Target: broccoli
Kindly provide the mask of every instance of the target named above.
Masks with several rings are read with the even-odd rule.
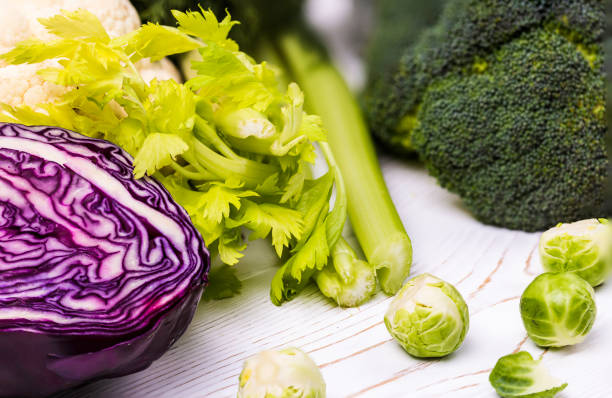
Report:
[[[608,56],[612,53],[612,0],[604,0],[605,14],[607,18],[605,28],[603,50],[605,55],[604,58],[604,69],[606,76],[606,94],[607,124],[608,128],[607,137],[607,142],[606,146],[608,150],[608,177],[606,189],[606,193],[605,214],[612,215],[612,112],[608,111],[612,108],[612,57]]]
[[[602,208],[608,160],[606,156],[605,85],[601,42],[605,19],[602,2],[595,0],[456,0],[449,2],[437,24],[425,32],[413,46],[405,50],[393,73],[371,83],[365,102],[372,130],[383,143],[397,152],[416,150],[430,172],[442,186],[458,194],[478,219],[489,224],[530,231],[545,229],[561,221],[567,222],[599,215]]]
[[[414,43],[422,30],[435,23],[444,5],[449,0],[377,0],[374,19],[376,23],[373,27],[368,50],[367,58],[369,79],[375,79],[380,74],[388,73],[398,61],[402,50]]]

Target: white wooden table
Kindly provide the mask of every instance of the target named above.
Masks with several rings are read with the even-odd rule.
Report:
[[[309,353],[321,369],[327,384],[328,397],[447,397],[492,398],[497,396],[488,382],[489,372],[500,356],[523,349],[544,360],[551,372],[570,384],[558,398],[612,398],[612,288],[609,283],[596,289],[598,313],[594,328],[583,344],[559,350],[541,350],[528,340],[521,321],[518,307],[519,297],[527,285],[541,270],[537,249],[538,235],[485,226],[474,220],[462,206],[458,198],[441,189],[418,163],[382,158],[382,164],[386,181],[415,248],[412,275],[429,272],[454,284],[464,297],[470,309],[470,328],[464,344],[457,352],[443,359],[425,360],[410,357],[388,334],[382,320],[390,299],[381,293],[361,308],[340,309],[323,297],[311,286],[294,300],[277,308],[268,299],[269,283],[275,271],[276,260],[271,251],[262,248],[267,242],[257,242],[255,250],[265,253],[239,265],[239,275],[244,284],[242,294],[234,298],[201,304],[194,320],[184,336],[159,360],[146,370],[126,377],[101,381],[61,395],[62,398],[106,397],[119,398],[170,397],[231,397],[236,395],[238,375],[245,359],[261,350],[291,346],[299,347]]]

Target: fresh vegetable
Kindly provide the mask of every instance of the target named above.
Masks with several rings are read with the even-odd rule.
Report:
[[[395,66],[405,50],[417,40],[422,31],[435,24],[448,0],[377,0],[374,4],[374,25],[372,30],[367,53],[368,79],[372,81],[393,72]]]
[[[346,84],[328,58],[323,47],[301,20],[302,0],[289,0],[275,3],[273,8],[267,0],[215,0],[201,2],[204,7],[210,6],[218,13],[227,10],[244,23],[233,30],[235,39],[252,54],[264,59],[269,59],[283,68],[285,78],[296,81],[304,91],[307,109],[320,116],[327,131],[327,138],[344,180],[348,197],[347,210],[355,234],[368,262],[376,271],[378,280],[383,291],[388,294],[395,294],[409,274],[412,258],[412,246],[401,220],[392,202],[382,176],[368,130],[360,110]],[[134,2],[144,19],[167,21],[167,15],[162,12],[171,0],[138,1]],[[363,302],[369,294],[369,290],[361,290],[361,285],[342,283],[341,288],[343,296],[352,296]],[[349,271],[348,279],[355,280],[364,268],[331,270],[340,275]],[[184,8],[196,8],[198,2],[191,0],[172,1],[172,6]],[[362,291],[367,294],[359,297]]]
[[[523,351],[504,356],[499,359],[489,376],[489,381],[500,397],[509,398],[551,398],[567,387],[567,383],[563,383],[557,379],[551,376],[549,372],[539,360],[534,360],[529,352]]]
[[[586,0],[551,0],[535,1],[507,0],[455,0],[449,2],[437,24],[423,33],[414,45],[404,51],[393,72],[371,83],[365,101],[371,129],[382,142],[397,152],[416,150],[432,175],[436,177],[440,185],[459,195],[472,213],[484,223],[531,231],[549,228],[561,220],[573,221],[601,215],[608,162],[605,149],[605,90],[601,41],[604,24],[603,2]]]
[[[540,240],[539,249],[542,265],[546,271],[555,272],[572,271],[595,287],[604,282],[612,269],[612,225],[607,219],[589,219],[567,224],[560,224],[543,233]]]
[[[39,20],[58,39],[51,42],[32,40],[21,43],[1,58],[12,64],[35,63],[59,57],[64,58],[58,67],[41,71],[43,79],[69,88],[59,102],[37,105],[41,110],[3,105],[4,118],[28,124],[57,125],[75,130],[89,136],[102,137],[120,145],[134,156],[134,176],[155,175],[187,211],[209,247],[217,253],[225,264],[232,265],[238,261],[246,245],[242,230],[250,230],[249,240],[269,237],[278,255],[288,258],[272,282],[271,297],[275,305],[294,297],[315,273],[327,264],[330,252],[339,238],[346,218],[346,196],[340,173],[328,145],[319,118],[303,112],[303,94],[294,82],[282,91],[274,68],[265,63],[258,64],[239,49],[236,43],[226,37],[235,22],[227,15],[220,23],[212,12],[174,12],[179,24],[178,29],[149,23],[129,34],[111,39],[95,16],[83,10]],[[171,80],[146,83],[133,65],[141,59],[154,60],[193,49],[200,51],[203,60],[192,64],[198,75],[183,85]],[[321,178],[311,179],[309,167],[315,160],[314,142],[319,142],[331,170]],[[337,188],[334,208],[329,212],[329,202],[334,184]]]
[[[99,18],[102,25],[112,38],[130,33],[141,25],[137,12],[128,0],[81,0],[77,1],[67,0],[47,0],[42,5],[40,1],[2,2],[2,13],[0,13],[0,21],[4,34],[0,36],[0,54],[7,52],[22,40],[35,39],[50,41],[56,38],[38,22],[38,18],[49,17],[63,10],[74,11],[80,7],[88,10]],[[14,106],[25,105],[33,107],[40,103],[57,101],[67,91],[64,87],[44,79],[38,72],[49,67],[57,67],[57,61],[49,60],[36,64],[7,65],[0,59],[0,102]],[[180,82],[180,76],[177,70],[169,60],[163,59],[154,63],[144,60],[135,63],[136,68],[147,82],[155,78],[161,80],[174,79]]]
[[[295,348],[287,348],[277,351],[263,351],[245,361],[244,366],[239,378],[238,398],[326,398],[326,386],[320,370],[310,357],[300,350]]]
[[[132,3],[138,11],[143,21],[148,21],[170,26],[175,25],[175,20],[172,14],[171,10],[187,11],[202,8],[211,10],[217,15],[221,15],[228,11],[241,24],[232,29],[231,37],[238,42],[243,50],[251,55],[260,52],[263,46],[273,43],[272,38],[282,35],[287,27],[301,23],[301,16],[304,0],[289,0],[277,1],[272,8],[269,0],[132,0]]]
[[[353,307],[358,306],[373,296],[376,291],[376,277],[370,264],[357,258],[355,252],[343,238],[340,238],[332,250],[331,257],[332,261],[321,271],[316,274],[315,280],[321,292],[326,296],[333,299],[337,304],[343,307]]]
[[[458,349],[465,338],[469,325],[469,317],[468,308],[460,293],[450,284],[430,274],[422,274],[409,280],[398,293],[391,303],[384,317],[385,324],[389,332],[409,354],[418,357],[440,357],[448,355]]]
[[[570,272],[562,273],[545,273],[538,276],[531,282],[522,295],[520,301],[520,312],[526,330],[529,336],[537,345],[545,347],[559,347],[577,344],[583,341],[593,325],[596,315],[596,306],[593,289],[589,283],[575,274]]]
[[[217,300],[233,297],[241,292],[242,287],[242,283],[236,275],[236,268],[222,264],[218,266],[211,266],[208,276],[209,281],[213,281],[205,291],[202,298],[204,301]]]
[[[184,332],[191,320],[207,280],[209,257],[200,235],[191,223],[187,214],[158,182],[149,178],[133,179],[131,157],[115,145],[56,128],[0,124],[0,251],[2,255],[0,272],[0,397],[41,397],[94,379],[124,375],[144,369],[165,352]]]
[[[308,99],[307,106],[321,117],[328,132],[328,140],[345,181],[348,195],[348,212],[353,230],[368,261],[376,270],[378,280],[383,291],[388,294],[396,294],[409,274],[412,261],[412,245],[387,190],[365,122],[356,102],[342,78],[327,58],[307,41],[296,34],[288,34],[282,38],[280,45],[289,69],[304,90]]]

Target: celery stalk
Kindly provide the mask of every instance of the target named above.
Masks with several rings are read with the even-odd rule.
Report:
[[[280,39],[278,45],[289,71],[305,93],[306,104],[310,111],[320,116],[328,133],[328,140],[345,181],[348,197],[348,213],[355,234],[369,263],[376,268],[379,282],[383,291],[388,294],[396,293],[409,273],[412,260],[412,249],[411,242],[391,199],[380,170],[374,147],[358,104],[340,74],[323,53],[317,48],[310,47],[305,40],[294,34],[285,34]]]

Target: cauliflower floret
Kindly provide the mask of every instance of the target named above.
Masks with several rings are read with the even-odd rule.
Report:
[[[17,2],[10,0],[0,0],[0,8],[2,12],[0,16],[0,24],[5,32],[11,32],[0,37],[0,52],[5,52],[9,50],[20,41],[33,37],[43,40],[51,40],[55,37],[46,31],[44,27],[38,22],[38,18],[45,18],[58,14],[61,10],[74,11],[80,8],[86,9],[98,17],[104,27],[111,37],[115,37],[126,34],[140,27],[140,20],[136,10],[128,0],[24,0]]]
[[[3,12],[0,12],[0,25],[5,33],[0,36],[0,53],[5,53],[13,47],[15,43],[26,39],[31,36],[31,30],[29,21],[23,17],[21,5],[16,6],[14,2],[9,2],[9,0],[0,0],[0,8]],[[0,60],[0,68],[4,62]]]
[[[121,36],[139,28],[141,24],[140,19],[136,10],[129,0],[63,0],[64,5],[60,8],[72,11],[82,8],[88,10],[98,17],[106,30],[111,37]],[[37,0],[40,1],[45,1],[51,3],[57,2],[57,0]],[[47,16],[57,14],[58,10],[56,9]],[[30,1],[37,2],[36,0]]]
[[[142,60],[137,63],[136,66],[142,77],[147,83],[154,79],[161,80],[168,80],[172,79],[181,84],[182,80],[179,71],[171,61],[165,58],[153,63],[148,60]]]
[[[56,85],[45,81],[37,74],[38,70],[44,67],[56,66],[56,61],[46,61],[39,64],[8,65],[10,66],[0,67],[0,101],[11,106],[27,105],[34,108],[37,104],[54,101],[68,90],[65,87]]]
[[[111,37],[122,36],[140,27],[140,20],[137,12],[129,0],[24,0],[17,2],[10,0],[0,0],[0,25],[5,33],[9,34],[0,35],[0,53],[8,52],[20,41],[30,38],[37,38],[43,40],[53,40],[54,36],[46,31],[44,27],[38,22],[38,18],[50,17],[57,14],[62,10],[73,11],[83,7],[98,17],[104,27]],[[55,61],[47,61],[39,64],[27,65],[7,65],[0,62],[0,101],[12,106],[23,105],[33,107],[40,103],[53,102],[68,89],[45,81],[36,74],[38,70],[58,65]],[[180,76],[177,70],[167,59],[154,63],[142,61],[136,65],[146,81],[156,78],[160,80],[174,79],[180,82]]]

